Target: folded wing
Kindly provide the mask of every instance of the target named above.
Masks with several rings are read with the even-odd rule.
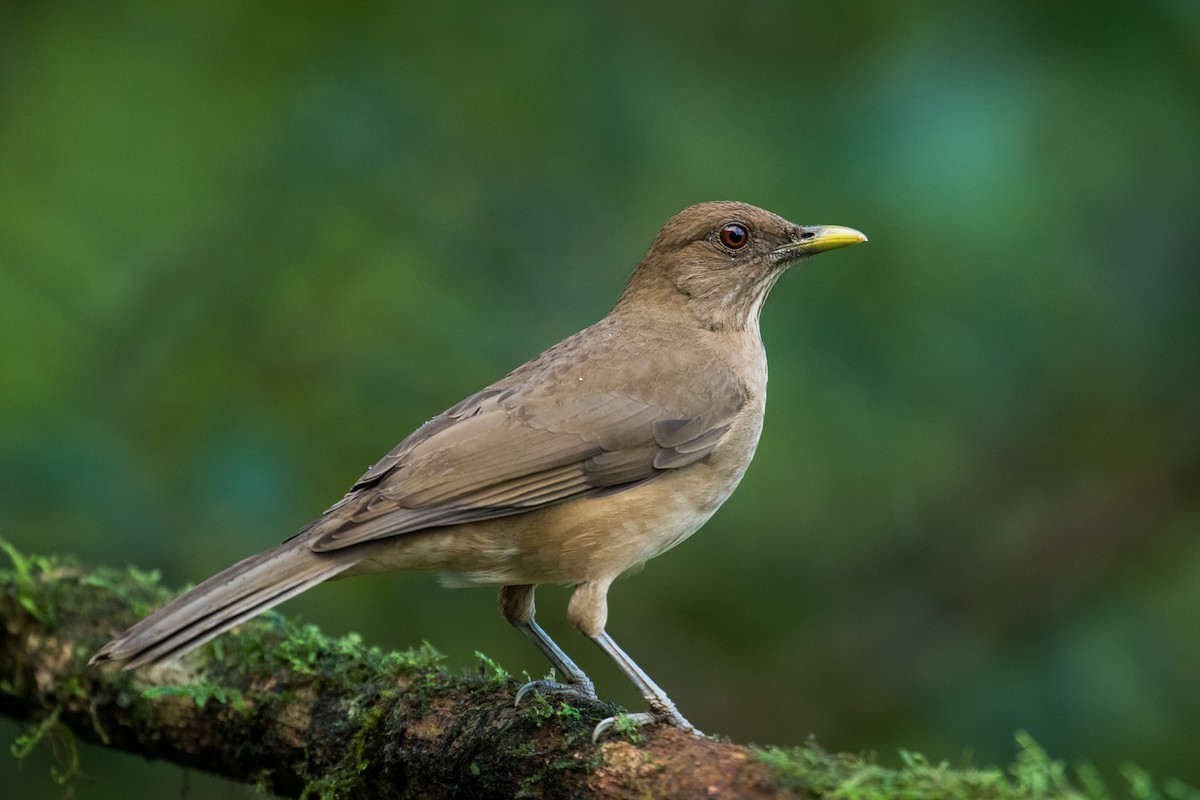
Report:
[[[543,394],[532,396],[496,385],[473,396],[426,423],[365,473],[345,498],[301,533],[311,533],[313,551],[326,551],[435,526],[444,526],[511,515],[578,497],[632,486],[703,459],[719,445],[747,397],[742,385],[732,382],[695,395],[650,401],[616,389]]]

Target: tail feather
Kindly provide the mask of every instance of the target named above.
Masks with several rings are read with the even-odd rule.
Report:
[[[273,549],[246,558],[203,582],[130,628],[98,651],[89,663],[123,662],[126,669],[174,659],[198,647],[234,626],[259,614],[356,564],[362,556],[344,551],[318,554],[310,550],[303,541],[293,539]]]

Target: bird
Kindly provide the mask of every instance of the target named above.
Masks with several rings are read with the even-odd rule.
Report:
[[[573,586],[567,610],[569,624],[600,647],[641,692],[648,710],[604,719],[593,729],[596,740],[622,718],[631,726],[663,724],[699,734],[667,695],[607,633],[607,594],[613,581],[686,539],[704,524],[734,491],[751,461],[762,431],[768,370],[758,320],[768,294],[786,269],[818,253],[867,241],[856,229],[831,225],[801,226],[747,203],[720,201],[696,204],[671,217],[659,231],[608,315],[424,423],[366,471],[337,503],[280,545],[249,557],[198,584],[96,651],[91,664],[122,664],[127,670],[177,658],[243,622],[326,580],[379,572],[432,570],[449,586],[499,586],[499,610],[508,622],[532,641],[554,668],[553,678],[530,681],[516,691],[516,704],[534,691],[598,699],[593,682],[536,622],[534,592],[541,583]]]

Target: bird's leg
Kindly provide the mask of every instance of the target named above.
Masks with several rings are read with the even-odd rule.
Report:
[[[607,617],[607,591],[610,580],[581,583],[576,589],[569,602],[568,617],[573,626],[597,643],[639,690],[649,705],[649,711],[621,716],[620,718],[636,726],[658,723],[668,724],[696,734],[703,735],[690,722],[679,713],[675,705],[666,694],[615,642],[604,629]],[[603,719],[593,731],[593,742],[618,723],[618,716]]]
[[[656,723],[664,723],[698,735],[703,734],[679,713],[675,705],[666,694],[616,643],[606,632],[602,631],[599,634],[591,637],[613,660],[625,674],[637,687],[649,705],[649,711],[635,714],[621,715],[623,719],[638,726]],[[593,741],[597,741],[604,733],[618,722],[619,718],[614,716],[602,720],[593,731]]]
[[[499,597],[499,604],[501,612],[507,621],[528,637],[548,659],[556,671],[565,678],[566,683],[544,680],[533,680],[521,686],[516,695],[515,704],[519,705],[524,696],[533,690],[545,693],[571,693],[593,701],[598,699],[594,689],[594,684],[535,621],[534,586],[530,585],[502,586]]]

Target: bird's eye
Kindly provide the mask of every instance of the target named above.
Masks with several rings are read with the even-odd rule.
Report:
[[[731,250],[738,250],[744,247],[750,241],[750,235],[747,229],[743,225],[736,223],[732,223],[726,225],[720,229],[719,234],[720,243],[725,247]]]

